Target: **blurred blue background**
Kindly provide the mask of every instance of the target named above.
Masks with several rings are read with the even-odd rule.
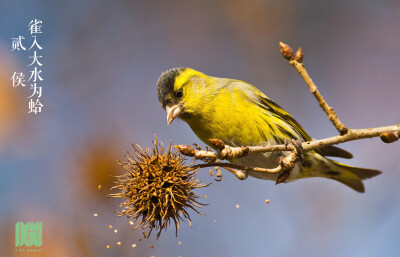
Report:
[[[355,154],[354,159],[343,161],[347,164],[383,170],[383,174],[366,182],[366,194],[359,194],[337,182],[315,178],[275,186],[273,182],[251,178],[241,182],[229,174],[224,174],[223,180],[197,192],[208,205],[202,209],[206,217],[192,213],[192,228],[186,223],[182,224],[177,238],[172,227],[158,239],[142,240],[141,231],[132,231],[126,218],[116,218],[114,213],[119,201],[106,198],[115,176],[124,172],[115,162],[122,159],[132,142],[150,147],[154,131],[163,143],[189,144],[200,142],[185,122],[177,121],[167,128],[165,114],[158,102],[155,88],[159,75],[166,69],[179,66],[193,67],[209,75],[244,80],[256,86],[292,114],[314,138],[332,137],[336,132],[300,77],[280,54],[277,42],[282,41],[294,47],[301,46],[305,54],[304,62],[317,86],[345,124],[352,128],[361,128],[397,124],[400,119],[400,77],[398,61],[400,57],[400,2],[393,0],[371,1],[261,0],[175,1],[14,1],[0,0],[0,256],[20,256],[14,249],[14,226],[17,221],[43,221],[43,256],[328,256],[400,256],[400,186],[399,143],[387,145],[376,139],[347,143],[341,146]],[[29,53],[11,51],[11,38],[23,35],[29,39],[28,23],[35,18],[43,21],[43,34],[37,37],[41,47],[43,78],[42,114],[27,114],[29,88],[12,87],[10,79],[14,71],[29,72]],[[201,170],[198,177],[206,183],[213,181],[206,170]]]

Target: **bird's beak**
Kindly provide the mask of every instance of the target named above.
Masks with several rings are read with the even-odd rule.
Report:
[[[171,106],[169,105],[166,106],[167,121],[167,125],[168,125],[177,117],[178,117],[183,110],[183,108],[181,104],[176,104]]]

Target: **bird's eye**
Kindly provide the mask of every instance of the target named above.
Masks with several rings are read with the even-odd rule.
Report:
[[[176,97],[178,98],[182,98],[183,94],[182,89],[178,90],[176,93]]]

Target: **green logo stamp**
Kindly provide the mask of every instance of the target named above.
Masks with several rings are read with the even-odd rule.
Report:
[[[27,247],[38,247],[42,246],[42,222],[28,222],[25,224],[22,222],[17,222],[15,228],[15,247],[21,247],[25,245]]]

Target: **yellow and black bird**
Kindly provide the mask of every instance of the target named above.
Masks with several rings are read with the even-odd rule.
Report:
[[[251,146],[281,144],[292,140],[307,141],[313,140],[292,116],[255,87],[243,81],[232,79],[212,77],[190,68],[173,68],[162,73],[157,84],[157,95],[162,107],[166,110],[168,125],[177,117],[186,122],[200,139],[211,147],[209,139],[213,138],[220,139],[230,146]],[[325,156],[352,158],[351,154],[344,150],[337,147],[332,146],[313,151],[305,152],[301,163],[296,164],[286,181],[292,181],[303,178],[312,177],[322,177],[332,179],[340,182],[359,192],[364,192],[364,186],[362,180],[373,177],[382,173],[377,170],[348,166],[327,158]],[[229,160],[233,163],[252,167],[273,168],[278,167],[281,156],[286,156],[285,152],[279,152],[254,154],[246,157]],[[258,178],[276,181],[281,174],[268,173],[248,172],[248,175]]]

